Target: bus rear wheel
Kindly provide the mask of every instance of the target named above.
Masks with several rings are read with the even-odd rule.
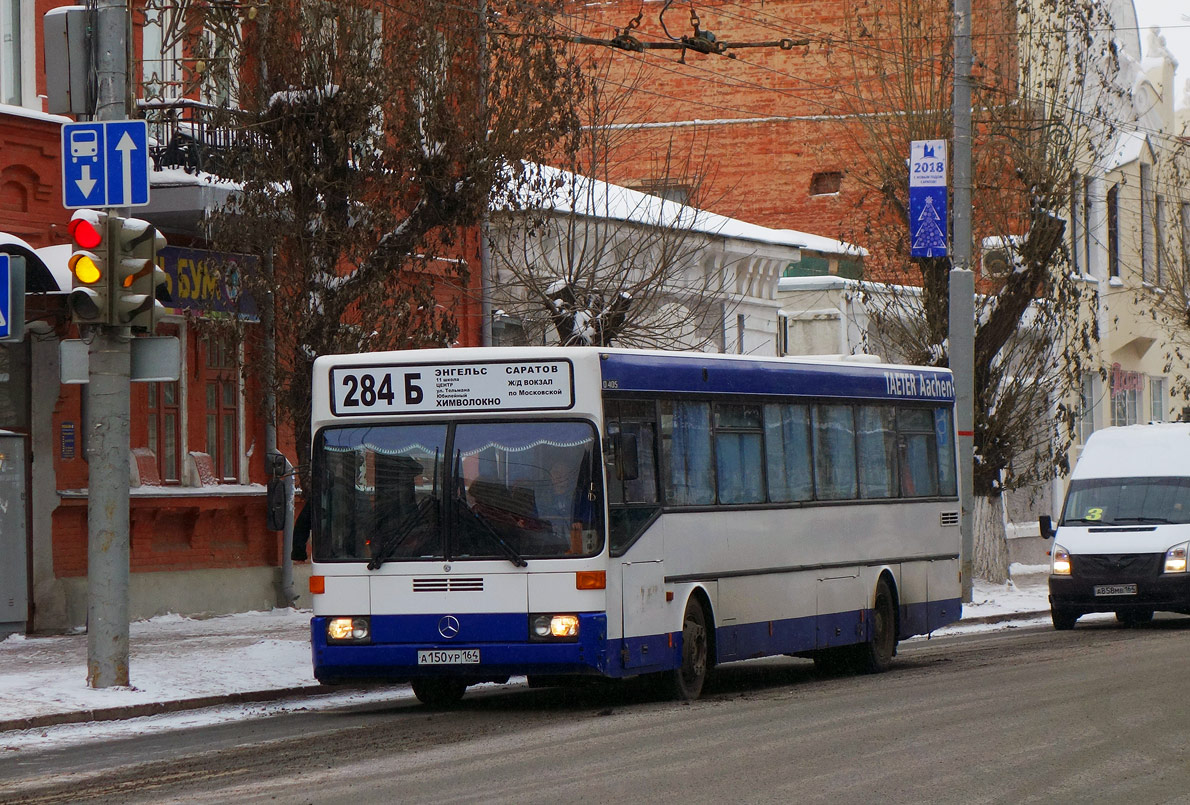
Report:
[[[669,693],[676,699],[686,701],[697,699],[700,695],[708,673],[710,644],[706,613],[700,601],[696,598],[692,597],[687,604],[683,619],[682,640],[682,656],[680,668],[665,673],[665,682]]]
[[[431,708],[446,708],[458,703],[463,698],[467,685],[463,680],[439,678],[414,679],[411,683],[412,690],[419,701]]]

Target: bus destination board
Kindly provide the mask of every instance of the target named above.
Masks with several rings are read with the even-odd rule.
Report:
[[[445,413],[460,411],[510,411],[570,409],[574,404],[573,370],[570,361],[562,359],[504,362],[475,362],[455,364],[429,364],[380,366],[337,366],[330,369],[331,411],[337,416]]]

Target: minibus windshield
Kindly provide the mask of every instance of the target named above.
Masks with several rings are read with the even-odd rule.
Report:
[[[1190,523],[1190,478],[1151,477],[1084,479],[1071,481],[1061,525],[1098,525],[1107,526],[1181,524]]]

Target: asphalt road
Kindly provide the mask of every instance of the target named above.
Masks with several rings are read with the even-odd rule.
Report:
[[[457,711],[435,714],[414,703],[286,715],[180,732],[0,757],[0,802],[579,802],[638,801],[852,803],[893,802],[1092,802],[1131,803],[1190,802],[1189,618],[1160,618],[1148,627],[1125,629],[1103,622],[1060,633],[1041,627],[904,644],[894,670],[879,676],[820,678],[805,660],[764,660],[723,668],[700,701],[690,704],[656,701],[644,686],[574,690],[497,689],[468,695]]]

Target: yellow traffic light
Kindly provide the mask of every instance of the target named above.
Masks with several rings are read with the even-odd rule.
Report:
[[[110,248],[108,233],[109,229],[109,216],[105,212],[88,209],[75,210],[68,227],[74,249],[68,260],[68,266],[72,275],[72,290],[67,299],[73,322],[80,324],[108,324],[111,318],[108,269]]]

